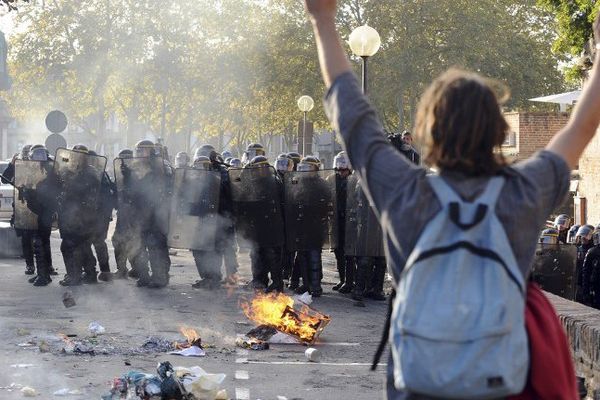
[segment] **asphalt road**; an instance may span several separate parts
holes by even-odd
[[[71,399],[97,399],[109,390],[112,379],[130,370],[154,373],[158,362],[169,360],[175,366],[200,366],[208,372],[227,374],[224,384],[230,399],[362,399],[377,399],[382,397],[385,369],[382,365],[376,373],[369,370],[369,364],[378,344],[386,310],[386,303],[367,301],[364,307],[357,307],[352,300],[330,290],[337,279],[332,255],[324,253],[324,296],[312,303],[316,309],[331,316],[332,320],[315,346],[322,352],[321,363],[309,363],[303,354],[307,347],[300,345],[273,345],[267,351],[248,351],[236,347],[233,341],[253,327],[240,310],[239,300],[253,295],[241,286],[234,291],[219,290],[212,292],[190,288],[197,276],[191,253],[181,250],[172,258],[171,285],[163,290],[137,288],[133,280],[71,288],[77,305],[67,310],[61,301],[65,289],[58,285],[58,278],[49,287],[35,288],[28,283],[21,259],[0,259],[1,290],[0,295],[0,399],[23,399],[20,386],[30,386],[36,390],[38,399],[59,399],[52,393],[64,388],[78,391],[82,394],[67,397]],[[98,321],[107,329],[102,341],[122,347],[139,347],[150,336],[164,337],[170,340],[180,339],[179,326],[196,327],[207,349],[204,358],[187,358],[160,353],[132,355],[110,350],[107,354],[87,355],[61,354],[54,349],[61,344],[57,334],[73,335],[73,340],[89,340],[88,324],[93,321]],[[59,241],[53,233],[54,264],[62,275],[65,270],[59,251]],[[241,265],[241,285],[249,278],[248,253],[238,255]],[[38,344],[47,342],[51,348],[48,352],[40,351]],[[29,341],[31,346],[23,347]]]

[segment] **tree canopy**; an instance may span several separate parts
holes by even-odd
[[[13,113],[20,119],[40,115],[52,108],[64,109],[72,120],[99,138],[105,136],[108,117],[115,112],[131,131],[142,125],[163,136],[186,134],[204,137],[228,132],[234,135],[234,146],[252,140],[267,141],[277,134],[291,139],[297,121],[301,115],[295,101],[306,93],[318,100],[325,92],[319,73],[312,31],[299,0],[182,0],[167,3],[154,0],[46,0],[31,2],[20,7],[17,18],[17,33],[12,37],[9,65],[15,84],[7,97]],[[371,96],[388,130],[410,128],[418,99],[430,81],[448,67],[457,66],[477,71],[506,83],[512,88],[513,97],[507,107],[526,108],[535,106],[526,99],[563,89],[563,80],[557,68],[559,58],[548,51],[554,40],[553,32],[546,28],[554,16],[546,9],[538,6],[534,1],[480,0],[476,2],[464,0],[342,0],[338,23],[345,38],[357,26],[367,23],[379,31],[383,41],[382,49],[371,61]],[[321,107],[316,107],[310,116],[319,127],[329,127]]]

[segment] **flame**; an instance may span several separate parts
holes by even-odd
[[[192,346],[196,346],[202,348],[201,342],[201,338],[195,329],[187,327],[180,327],[180,331],[182,335],[186,338],[186,342],[181,343],[176,341],[173,344],[174,347],[179,350],[188,348]]]
[[[330,318],[311,309],[307,305],[303,304],[298,309],[294,308],[294,299],[281,293],[277,294],[274,293],[270,294],[258,294],[251,302],[243,301],[239,304],[247,317],[258,324],[262,324],[271,326],[279,331],[295,336],[306,342],[313,342],[317,335],[319,328],[323,322],[329,323]]]

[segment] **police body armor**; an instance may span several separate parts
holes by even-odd
[[[355,256],[362,257],[385,257],[384,251],[382,230],[379,222],[365,194],[359,184],[356,188],[357,205],[356,214],[357,223],[356,232],[356,243]]]
[[[220,172],[200,169],[183,168],[175,170],[174,175],[173,191],[171,199],[168,238],[169,247],[185,249],[211,251],[215,249],[217,231],[220,216],[218,215],[220,196],[221,177]]]
[[[15,160],[15,172],[14,183],[15,187],[14,196],[14,207],[15,217],[14,226],[16,229],[29,230],[34,230],[38,229],[38,215],[31,210],[24,195],[24,191],[35,191],[39,185],[53,178],[53,161],[43,161]]]
[[[297,171],[286,173],[284,177],[285,199],[284,203],[287,241],[288,251],[296,251],[337,248],[337,207],[335,178],[331,176],[337,173],[333,170],[301,172]]]
[[[346,213],[345,238],[344,254],[347,256],[356,256],[357,246],[358,222],[358,177],[356,173],[349,176],[347,186]]]
[[[59,227],[62,231],[80,235],[89,234],[95,225],[101,181],[103,176],[107,161],[105,157],[96,155],[90,155],[84,152],[59,148],[56,152],[54,164],[54,172],[60,186],[59,211]]]
[[[255,246],[264,247],[278,247],[284,245],[284,233],[283,216],[281,207],[282,195],[282,185],[275,170],[271,167],[232,169],[229,172],[232,203],[238,239],[249,241]]]
[[[549,292],[570,300],[575,300],[576,294],[576,269],[577,251],[576,246],[569,244],[537,244],[536,251],[531,276],[534,281],[539,284],[542,289]]]

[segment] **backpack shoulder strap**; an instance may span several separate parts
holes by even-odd
[[[504,186],[505,182],[505,178],[501,176],[494,176],[489,181],[486,188],[482,194],[478,197],[477,201],[478,203],[487,205],[490,210],[494,209],[500,194]]]
[[[460,197],[445,181],[442,177],[436,174],[431,175],[427,175],[427,178],[440,203],[444,206],[450,203],[462,203],[463,201]]]

